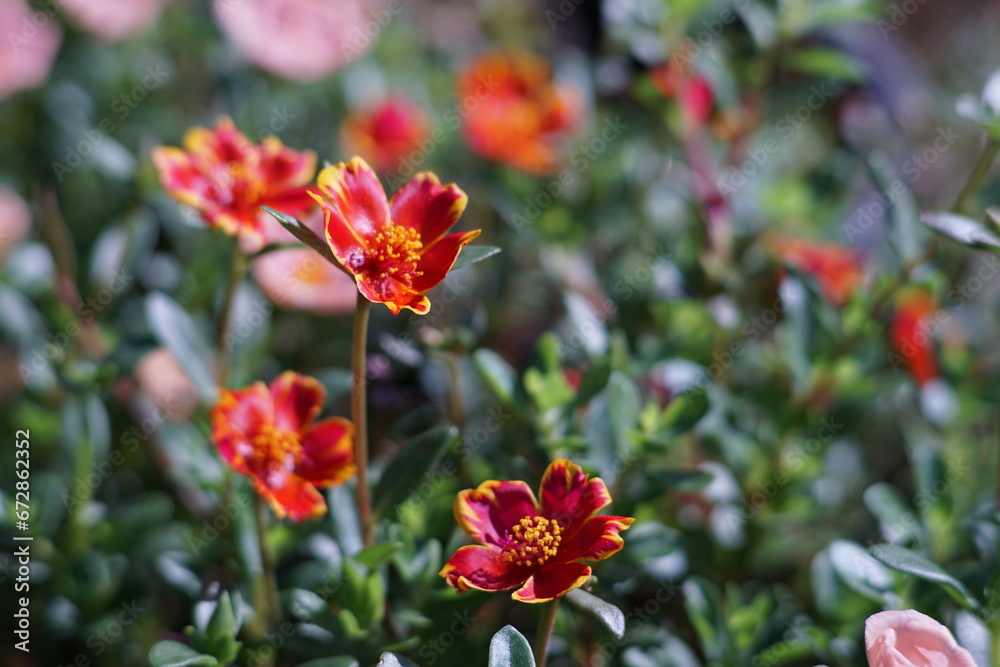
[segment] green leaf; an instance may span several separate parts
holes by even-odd
[[[385,652],[381,656],[377,667],[417,667],[416,663],[402,656],[389,652]]]
[[[679,435],[692,429],[710,409],[710,404],[707,392],[686,392],[677,396],[666,406],[660,419],[659,427],[672,435]]]
[[[895,176],[887,154],[883,151],[875,151],[869,157],[867,163],[869,173],[876,186],[885,196],[889,202],[889,218],[892,232],[892,246],[903,262],[913,261],[920,256],[925,240],[925,232],[920,225],[920,211],[915,198],[903,181]]]
[[[892,577],[882,564],[871,556],[863,547],[849,540],[835,540],[827,550],[831,564],[841,580],[852,590],[874,601],[881,603],[885,602],[884,593],[890,589],[892,582]]]
[[[451,268],[451,270],[456,270],[481,261],[500,253],[502,249],[496,246],[476,245],[468,245],[463,248],[459,256]]]
[[[445,453],[458,437],[458,430],[453,426],[442,426],[427,431],[413,438],[396,454],[383,473],[374,491],[375,506],[374,510],[376,517],[381,518],[389,511],[407,499],[420,484],[427,472],[439,463]]]
[[[507,625],[494,635],[490,643],[488,667],[534,667],[535,663],[531,648],[528,642],[513,626]]]
[[[218,661],[212,656],[201,654],[186,645],[176,641],[168,640],[159,642],[152,647],[149,654],[149,660],[153,667],[213,667],[219,665]]]
[[[1000,236],[989,230],[984,224],[962,215],[948,212],[925,212],[921,218],[924,223],[935,231],[963,244],[968,246],[989,249],[1000,248]]]
[[[577,588],[566,594],[565,598],[578,607],[593,615],[619,639],[624,636],[625,628],[625,616],[619,608],[584,590]]]
[[[981,605],[969,592],[963,584],[936,564],[926,558],[922,555],[895,545],[882,544],[872,547],[871,552],[872,556],[891,568],[940,585],[946,590],[951,597],[968,609],[975,610],[979,609]]]
[[[399,542],[386,542],[373,545],[366,548],[354,555],[354,559],[370,569],[374,569],[390,558],[393,554],[404,545]]]
[[[702,649],[710,661],[719,662],[729,651],[732,642],[723,616],[721,595],[716,587],[710,582],[698,576],[691,576],[682,585],[685,607],[699,638]]]
[[[307,662],[298,664],[297,667],[359,667],[359,663],[355,658],[348,656],[336,656],[332,657],[327,657],[311,660]]]
[[[194,385],[202,401],[209,404],[215,404],[218,396],[216,384],[211,368],[211,349],[202,336],[189,314],[172,299],[163,293],[153,292],[146,300],[145,308],[148,321],[156,338],[172,352],[174,356]]]
[[[516,405],[515,397],[517,389],[517,375],[513,368],[499,355],[491,350],[483,348],[475,351],[472,356],[473,364],[497,397],[506,404],[511,406]]]
[[[260,207],[271,215],[295,237],[318,252],[322,257],[342,271],[346,271],[333,254],[328,244],[309,228],[293,217],[267,206]]]
[[[205,645],[198,648],[216,657],[220,663],[227,664],[235,660],[238,654],[241,642],[236,641],[236,634],[240,630],[228,591],[223,591],[220,595],[215,608],[205,632]]]
[[[784,64],[791,70],[854,83],[860,83],[865,80],[867,68],[863,62],[844,52],[833,49],[821,48],[798,49],[786,56]]]
[[[655,485],[659,491],[679,490],[684,491],[694,491],[702,489],[713,481],[714,477],[711,473],[700,470],[647,470],[646,474]]]
[[[905,500],[899,490],[892,486],[883,482],[879,482],[869,487],[863,494],[863,499],[870,512],[878,519],[884,539],[888,542],[896,544],[902,544],[914,540],[922,543],[924,535],[923,526],[916,514],[908,507]]]

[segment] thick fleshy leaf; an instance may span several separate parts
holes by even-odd
[[[981,223],[965,216],[948,212],[925,212],[921,218],[924,223],[936,231],[968,246],[991,249],[1000,248],[1000,236],[988,229]]]
[[[390,202],[391,219],[395,224],[417,230],[425,247],[430,247],[445,235],[458,220],[464,211],[469,197],[454,183],[442,185],[435,173],[421,172],[416,175],[394,194]]]
[[[477,545],[472,545],[459,548],[438,574],[445,578],[447,582],[461,592],[473,589],[488,591],[497,591],[506,590],[522,585],[532,573],[532,570],[503,560],[501,550],[497,548]]]
[[[510,529],[524,517],[538,515],[538,504],[530,487],[524,481],[501,481],[492,480],[481,483],[476,489],[462,490],[456,497],[454,504],[454,515],[460,527],[474,539],[484,544],[498,544],[499,539]]]
[[[396,454],[381,476],[373,494],[374,502],[374,511],[377,517],[383,517],[410,497],[425,480],[427,473],[435,467],[458,437],[458,429],[452,426],[433,428],[414,437]]]
[[[260,207],[273,217],[287,230],[299,240],[315,250],[326,260],[340,269],[346,271],[332,252],[327,242],[298,220],[291,216],[268,206]]]
[[[494,635],[490,643],[488,667],[535,667],[535,663],[531,648],[528,642],[513,626],[507,625]]]
[[[581,589],[576,589],[569,592],[566,597],[570,602],[593,615],[619,639],[624,636],[625,628],[625,617],[622,611],[614,605],[605,601],[598,597]]]
[[[209,347],[189,315],[171,298],[161,292],[153,292],[146,300],[146,315],[154,334],[160,342],[170,350],[192,382],[202,400],[207,403],[213,403],[217,400],[218,392],[211,367]]]
[[[496,246],[484,245],[468,245],[463,247],[457,259],[450,269],[453,271],[477,263],[500,253],[502,249]]]
[[[512,598],[521,602],[536,603],[549,601],[583,585],[590,578],[592,571],[590,567],[579,563],[564,563],[544,566],[539,570],[519,589],[512,594]]]
[[[982,606],[969,592],[963,583],[945,571],[939,566],[922,555],[895,545],[881,544],[873,547],[870,551],[872,556],[891,568],[941,585],[951,597],[968,609],[976,610]]]
[[[217,660],[212,656],[202,654],[182,643],[170,640],[166,640],[157,643],[150,649],[149,658],[150,664],[154,667],[211,667],[219,664]]]

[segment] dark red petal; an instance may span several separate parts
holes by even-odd
[[[363,159],[356,157],[347,163],[339,163],[321,170],[317,181],[321,195],[337,210],[345,223],[362,239],[373,236],[390,222],[390,216],[388,202],[383,188],[374,172]]]
[[[325,401],[326,391],[322,384],[316,379],[290,371],[286,371],[270,382],[269,390],[273,397],[275,426],[279,429],[298,433],[306,429],[320,412]]]
[[[253,477],[253,484],[256,491],[269,502],[276,515],[280,518],[287,516],[296,521],[300,521],[321,516],[326,512],[326,505],[322,496],[312,484],[295,475],[279,470],[270,470],[264,474]]]
[[[578,529],[574,534],[563,540],[559,547],[557,556],[558,562],[567,562],[581,559],[598,561],[606,558],[620,550],[623,546],[623,540],[619,535],[620,531],[627,529],[635,519],[626,517],[608,516],[596,516],[591,518]]]
[[[484,544],[496,545],[509,529],[525,516],[537,516],[537,502],[529,486],[524,481],[504,481],[488,480],[475,489],[461,491],[456,497],[453,508],[456,520],[462,529],[474,539]]]
[[[468,199],[466,194],[456,185],[452,183],[442,185],[435,174],[427,172],[423,172],[416,175],[394,194],[390,203],[391,216],[394,224],[414,229],[419,232],[425,248],[433,245],[456,223],[466,207]]]
[[[250,446],[250,441],[259,431],[262,425],[274,423],[274,411],[272,399],[265,385],[261,381],[241,390],[233,390],[221,389],[219,402],[210,410],[213,437],[223,458],[241,472],[245,470],[243,462],[243,454]]]
[[[530,603],[537,603],[549,601],[583,585],[590,578],[592,571],[590,567],[579,563],[565,563],[559,564],[545,565],[540,569],[519,589],[512,594],[512,598],[519,601]]]
[[[447,583],[462,592],[474,589],[489,591],[498,591],[511,589],[524,583],[532,573],[532,569],[504,561],[501,556],[502,550],[490,547],[474,545],[459,548],[438,574],[445,578]]]
[[[442,238],[429,248],[425,247],[417,264],[417,268],[423,274],[413,279],[412,284],[413,289],[420,293],[425,293],[443,280],[455,262],[462,248],[479,236],[482,230],[475,230],[467,232],[449,235]]]
[[[541,514],[546,517],[556,519],[562,527],[566,536],[570,536],[600,509],[611,502],[611,496],[604,482],[600,478],[589,479],[579,466],[566,459],[557,459],[549,465],[543,477],[540,488]]]
[[[279,193],[308,184],[315,173],[316,163],[316,154],[312,151],[296,151],[285,147],[279,139],[272,135],[264,138],[260,145],[260,175],[266,184],[268,193]]]
[[[294,473],[320,488],[344,482],[352,476],[356,469],[353,463],[353,450],[354,426],[349,420],[337,417],[318,422],[306,433],[302,436],[303,458],[295,467]]]

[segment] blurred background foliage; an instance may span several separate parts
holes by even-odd
[[[997,582],[996,418],[1000,361],[996,254],[955,244],[920,223],[920,211],[951,211],[987,237],[1000,183],[991,171],[999,92],[986,85],[1000,60],[1000,5],[984,2],[605,0],[328,3],[342,28],[322,55],[292,15],[309,2],[159,2],[123,34],[101,32],[112,20],[53,2],[32,6],[41,33],[25,38],[29,50],[56,31],[51,71],[1,101],[0,423],[4,432],[31,431],[31,654],[4,642],[0,662],[12,665],[141,665],[157,640],[180,639],[225,664],[264,665],[278,648],[282,665],[373,665],[387,649],[428,665],[486,664],[489,638],[508,622],[531,636],[538,611],[500,594],[454,594],[436,574],[463,537],[451,516],[454,493],[488,479],[526,479],[533,487],[550,458],[567,455],[608,481],[615,514],[637,517],[622,553],[596,567],[592,592],[623,609],[627,626],[621,640],[568,604],[557,619],[552,665],[863,665],[863,620],[883,608],[916,608],[946,623],[984,666],[1000,664]],[[227,473],[210,441],[206,409],[218,344],[232,345],[232,387],[292,369],[320,378],[329,390],[328,414],[348,415],[350,311],[311,313],[284,307],[254,278],[241,282],[229,332],[214,331],[232,245],[166,196],[148,157],[152,146],[178,145],[185,130],[228,114],[253,141],[274,132],[291,148],[316,150],[321,162],[346,160],[359,144],[343,124],[391,95],[405,98],[422,120],[382,173],[391,190],[416,171],[430,169],[470,194],[462,225],[504,252],[451,275],[426,318],[375,311],[369,354],[373,473],[383,549],[361,551],[349,489],[331,490],[327,517],[306,523],[272,522],[285,623],[263,638],[245,581],[260,565],[254,544],[249,485],[225,496]],[[537,53],[572,97],[573,121],[558,129],[558,165],[548,173],[531,173],[473,151],[469,129],[504,136],[504,122],[482,128],[483,111],[457,94],[456,78],[479,53],[508,48]],[[225,12],[270,11],[288,22],[272,29],[222,28]],[[0,536],[13,545],[14,475],[3,473]],[[17,43],[8,38],[0,76],[14,78]],[[17,575],[10,549],[0,556],[5,588]],[[17,16],[0,25],[8,36],[31,32]],[[303,50],[322,72],[295,76]],[[10,620],[15,598],[6,587],[0,609]],[[288,49],[288,63],[257,66]]]

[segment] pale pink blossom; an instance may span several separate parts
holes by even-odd
[[[869,617],[866,622],[865,635],[866,654],[870,667],[977,667],[968,651],[959,646],[948,629],[933,619],[914,610],[880,612]]]
[[[110,43],[118,42],[145,32],[154,24],[168,0],[61,0],[61,5],[69,17],[84,30],[103,42]]]
[[[26,202],[13,190],[0,184],[0,263],[4,260],[10,253],[29,233],[31,226],[31,212]]]
[[[62,34],[55,19],[42,11],[33,11],[24,0],[0,0],[0,96],[0,100],[21,91],[35,88],[45,82],[60,46]]]
[[[351,61],[369,48],[383,27],[376,15],[379,8],[372,0],[230,0],[214,0],[214,12],[221,27],[240,53],[249,61],[278,76],[295,81],[305,81],[319,79]],[[383,13],[391,19],[391,14],[383,8]]]
[[[155,349],[144,356],[135,366],[134,375],[142,391],[168,419],[183,420],[193,415],[198,406],[198,396],[195,388],[174,355],[168,349],[160,347]]]
[[[322,314],[352,313],[357,299],[358,291],[352,278],[322,257],[313,248],[295,248],[272,251],[254,260],[251,270],[255,279],[268,298],[276,305],[286,309],[307,311]]]

